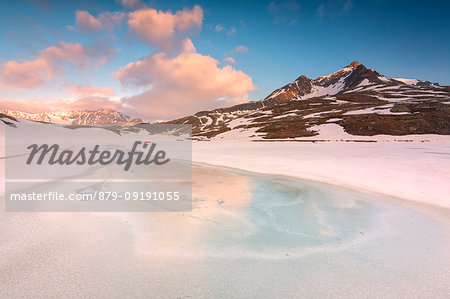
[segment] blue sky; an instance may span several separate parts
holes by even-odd
[[[121,68],[142,58],[162,52],[171,57],[177,57],[181,43],[175,40],[170,42],[174,49],[161,50],[161,45],[143,41],[139,34],[131,31],[128,22],[129,14],[137,10],[158,10],[175,14],[184,9],[190,11],[198,4],[202,12],[201,24],[193,24],[189,30],[181,34],[179,39],[189,39],[200,55],[212,57],[221,63],[217,68],[222,68],[227,64],[222,60],[226,57],[232,57],[236,63],[228,63],[235,71],[240,71],[252,80],[253,88],[243,88],[242,93],[247,95],[249,100],[257,100],[263,98],[275,89],[303,75],[313,78],[333,72],[355,60],[387,76],[393,77],[416,78],[450,86],[450,4],[445,1],[359,1],[355,0],[293,1],[146,1],[129,6],[119,1],[92,1],[12,1],[0,3],[0,64],[0,75],[6,76],[5,63],[12,61],[20,62],[36,59],[46,49],[60,42],[77,43],[88,48],[114,52],[103,62],[93,67],[77,67],[63,61],[54,62],[65,72],[56,72],[37,87],[16,86],[4,78],[0,90],[0,101],[36,99],[51,101],[74,96],[67,94],[67,85],[113,88],[116,99],[133,96],[145,92],[147,85],[127,86],[114,75]],[[125,15],[120,24],[109,29],[94,30],[82,29],[76,20],[75,11],[86,11],[95,18],[106,12],[116,12]],[[211,93],[227,99],[235,98],[240,91],[227,93],[222,85],[220,91]],[[145,82],[151,86],[154,77],[166,75],[152,69],[150,79]],[[184,115],[191,111],[180,105],[179,112]],[[125,74],[127,80],[138,76],[135,72]],[[141,98],[129,102],[143,104]],[[153,69],[157,64],[153,59],[150,64]],[[244,51],[234,51],[239,45]],[[222,102],[227,105],[235,100]]]

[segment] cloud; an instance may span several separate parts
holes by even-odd
[[[236,63],[235,59],[232,57],[227,57],[222,60],[225,62],[226,62],[234,64]]]
[[[236,46],[233,50],[232,48],[231,53],[241,53],[245,54],[249,52],[249,48],[243,45],[238,45],[240,46]]]
[[[143,7],[146,5],[140,0],[116,0],[116,1],[121,3],[122,5],[126,7],[133,8]]]
[[[235,27],[233,26],[227,30],[228,29],[221,24],[217,24],[214,29],[218,34],[221,34],[222,32],[226,33],[227,36],[230,37],[235,35],[237,31]]]
[[[3,63],[0,69],[0,87],[11,87],[33,89],[45,85],[46,81],[52,79],[55,74],[63,71],[65,64],[73,65],[80,69],[87,69],[94,65],[98,67],[102,65],[115,54],[114,50],[107,47],[99,41],[91,46],[93,47],[86,47],[77,43],[58,42],[57,44],[40,51],[37,58],[29,60],[13,60]]]
[[[73,94],[84,97],[89,96],[101,97],[102,96],[111,97],[115,96],[115,92],[114,88],[102,87],[93,87],[89,85],[70,85],[66,87],[73,93]]]
[[[73,98],[69,98],[63,99],[49,103],[51,106],[51,111],[77,111],[105,109],[120,110],[120,102],[114,100],[108,97],[100,96],[83,96],[85,97]]]
[[[46,78],[51,78],[54,72],[53,69],[49,63],[43,59],[38,59],[30,61],[8,61],[2,65],[2,70],[0,70],[0,87],[7,87],[35,88],[44,84]]]
[[[291,0],[281,1],[282,2],[273,1],[269,3],[268,7],[268,11],[274,18],[274,23],[287,23],[293,25],[298,22],[298,13],[300,10],[300,5],[295,1]]]
[[[105,29],[111,30],[118,25],[125,19],[126,15],[124,12],[105,12],[101,14],[96,18],[86,11],[76,11],[76,25],[80,28],[85,31],[96,31],[107,28]]]
[[[107,30],[112,30],[114,27],[119,25],[126,18],[126,14],[123,12],[104,12],[97,17],[100,21],[103,27],[109,29]]]
[[[47,98],[41,99],[16,100],[4,99],[0,99],[0,110],[14,110],[31,113],[51,112],[60,111],[93,110],[104,109],[121,110],[120,98],[117,97],[113,88],[101,87],[93,87],[89,85],[70,85],[65,87],[73,94],[77,97],[66,97],[55,101]]]
[[[220,62],[214,58],[197,53],[195,48],[190,40],[186,39],[183,43],[181,54],[173,58],[162,52],[148,56],[136,62],[130,63],[117,71],[115,75],[123,85],[133,87],[144,87],[148,89],[140,94],[127,98],[122,99],[122,104],[126,111],[151,119],[166,119],[191,114],[201,110],[210,109],[220,106],[242,102],[247,100],[247,93],[255,89],[251,77],[241,71],[235,70],[231,65],[220,66]]]
[[[47,99],[34,99],[20,100],[0,99],[0,110],[15,110],[23,112],[32,113],[67,111],[77,111],[105,109],[120,110],[120,101],[118,101],[114,98],[103,96],[83,96],[76,98],[65,98],[54,101]]]
[[[320,21],[327,17],[332,18],[338,18],[343,16],[344,15],[353,8],[353,1],[351,0],[336,0],[332,1],[328,1],[318,6],[316,10],[316,18]]]
[[[235,27],[231,27],[227,32],[227,36],[231,36],[235,35],[237,31]]]
[[[81,29],[86,30],[98,30],[102,28],[102,23],[98,20],[88,12],[86,11],[76,11],[76,23]]]
[[[15,110],[23,112],[34,113],[38,113],[43,112],[50,111],[50,107],[46,104],[47,99],[36,99],[18,100],[14,100],[6,99],[2,98],[1,100],[0,98],[0,110]]]
[[[62,85],[68,92],[63,99],[53,101],[46,99],[36,99],[28,101],[16,100],[5,100],[0,107],[21,110],[29,112],[90,110],[103,108],[118,110],[150,119],[168,119],[194,113],[199,111],[248,101],[248,93],[256,88],[250,76],[232,66],[235,62],[231,56],[224,58],[223,63],[209,56],[198,53],[188,36],[196,29],[202,28],[203,10],[198,4],[192,8],[173,12],[144,8],[133,11],[128,14],[107,12],[94,16],[86,11],[76,11],[76,27],[86,31],[111,30],[126,18],[130,29],[140,40],[152,46],[158,47],[159,51],[119,69],[114,75],[123,85],[135,91],[136,95],[119,99],[113,88],[92,86],[87,84],[75,85]],[[115,50],[102,40],[86,47],[80,44],[61,42],[38,52],[36,56],[28,60],[11,60],[0,65],[0,87],[34,88],[45,86],[49,81],[58,79],[66,70],[83,69],[103,65],[115,54]],[[237,31],[233,27],[229,29],[219,24],[215,29],[228,35]],[[248,53],[248,48],[242,45],[233,49],[233,53]],[[120,1],[126,7],[133,7],[135,1]]]
[[[220,33],[224,31],[225,31],[225,27],[223,25],[219,24],[218,23],[215,27],[215,31],[218,33]]]
[[[166,51],[173,49],[175,38],[184,38],[183,34],[185,34],[194,28],[201,28],[203,17],[203,11],[201,7],[197,5],[190,10],[186,9],[178,11],[174,14],[169,11],[165,12],[160,10],[158,11],[154,9],[150,8],[143,9],[132,12],[129,15],[128,24],[130,28],[137,36],[140,40],[152,46],[157,46]]]

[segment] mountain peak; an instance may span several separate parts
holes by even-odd
[[[359,62],[355,60],[356,61],[354,61],[347,66],[345,67],[355,69],[361,64]]]
[[[307,81],[310,79],[304,75],[302,75],[295,80],[297,81]]]
[[[93,110],[62,112],[52,112],[30,113],[12,110],[4,110],[0,111],[0,115],[2,113],[14,117],[34,121],[53,123],[64,124],[92,125],[109,124],[125,124],[123,125],[141,123],[141,119],[128,116],[120,112],[109,109],[99,109],[97,110]]]

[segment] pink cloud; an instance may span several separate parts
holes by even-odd
[[[136,62],[130,63],[117,71],[115,75],[123,85],[143,87],[149,87],[146,91],[138,95],[122,99],[122,103],[125,110],[143,117],[153,119],[164,119],[177,117],[220,106],[238,103],[247,101],[247,93],[255,89],[251,77],[241,71],[236,70],[230,65],[220,67],[220,62],[212,57],[197,53],[191,41],[188,39],[184,41],[181,53],[175,57],[171,57],[164,53],[153,54]]]
[[[220,33],[225,32],[228,37],[234,36],[237,32],[236,28],[233,26],[227,30],[222,24],[217,24],[214,28],[215,31],[220,34]]]
[[[85,30],[97,30],[102,28],[102,23],[98,20],[88,12],[86,11],[76,11],[76,24],[81,28]]]
[[[103,96],[110,97],[115,96],[115,92],[114,88],[100,87],[93,87],[89,85],[70,85],[72,86],[67,86],[67,87],[73,94],[84,97],[89,96]]]
[[[193,27],[201,27],[203,18],[203,10],[199,5],[195,5],[192,10],[183,9],[182,11],[179,11],[175,13],[175,28],[181,32],[185,32],[189,30]]]
[[[105,109],[112,109],[122,111],[148,119],[168,119],[191,114],[201,111],[246,102],[248,98],[248,92],[255,89],[251,77],[229,65],[224,66],[217,60],[209,56],[198,53],[190,40],[186,39],[183,43],[180,54],[174,57],[163,52],[159,52],[127,65],[116,72],[115,77],[120,80],[123,85],[131,87],[146,88],[144,92],[136,95],[118,100],[113,88],[103,87],[95,87],[88,85],[70,85],[65,87],[75,96],[55,101],[43,100],[32,100],[28,101],[14,100],[1,100],[0,109],[11,109],[35,113],[47,111],[63,111]],[[41,52],[38,59],[23,63],[34,65],[39,70],[41,61],[45,62],[42,69],[52,74],[54,70],[52,64],[58,61],[69,61],[84,66],[88,64],[84,56],[80,55],[82,47],[66,47],[62,45],[56,45]],[[50,61],[50,68],[46,63]],[[231,61],[229,57],[224,60]]]
[[[120,102],[116,101],[112,101],[109,97],[101,96],[86,96],[75,99],[62,99],[51,103],[52,111],[77,111],[105,109],[120,110]]]
[[[48,100],[44,99],[34,99],[20,100],[0,99],[0,110],[15,110],[23,112],[33,113],[37,113],[49,111],[51,110],[49,106],[48,106],[46,102]]]
[[[14,60],[3,63],[0,69],[0,87],[7,87],[26,88],[30,89],[42,86],[57,73],[61,73],[66,64],[74,65],[80,69],[86,69],[93,65],[98,66],[103,65],[115,52],[99,42],[90,47],[86,47],[77,43],[58,42],[58,43],[39,52],[39,56],[34,59],[28,60]]]
[[[126,14],[123,12],[104,12],[98,16],[98,19],[101,23],[103,27],[109,29],[107,30],[112,30],[114,27],[119,25],[126,18]]]
[[[30,61],[22,60],[24,61],[8,61],[2,65],[2,70],[0,70],[0,87],[11,87],[9,86],[24,88],[35,88],[44,85],[46,79],[53,77],[53,69],[51,68],[46,60],[38,58],[38,59]]]
[[[46,61],[51,65],[55,66],[65,62],[69,62],[74,64],[81,68],[86,67],[90,64],[91,60],[87,53],[87,49],[83,45],[76,43],[72,43],[58,42],[56,45],[49,47],[44,50],[40,52],[40,57],[38,58]]]
[[[215,27],[215,31],[218,33],[220,33],[224,31],[225,31],[225,27],[223,25],[219,24],[218,23]]]
[[[126,18],[126,14],[123,12],[105,12],[101,14],[96,18],[87,11],[76,11],[76,22],[77,26],[83,30],[88,31],[94,31],[107,28],[105,29],[111,30],[118,25]]]
[[[249,51],[248,47],[247,47],[243,45],[238,45],[240,46],[236,46],[231,52],[240,53],[244,53],[244,54],[249,52]]]
[[[111,100],[109,97],[101,96],[85,96],[77,98],[66,98],[55,101],[51,101],[47,99],[36,99],[20,100],[0,99],[0,110],[15,110],[30,113],[52,112],[65,111],[78,111],[104,109],[121,110],[120,102]]]
[[[203,11],[200,6],[196,5],[191,10],[185,9],[174,14],[169,11],[165,12],[160,10],[158,11],[152,8],[148,8],[135,11],[129,14],[128,24],[131,29],[137,36],[141,40],[151,45],[155,45],[165,50],[169,50],[173,48],[174,41],[181,33],[185,33],[196,27],[201,28],[203,16]]]
[[[113,88],[103,87],[95,87],[88,85],[68,85],[66,87],[74,97],[67,97],[57,100],[51,100],[47,98],[39,99],[20,100],[0,99],[0,110],[16,110],[24,112],[33,113],[64,111],[87,110],[108,109],[121,110],[121,103]]]
[[[222,60],[225,62],[226,62],[234,64],[236,63],[235,59],[232,57],[227,57]]]

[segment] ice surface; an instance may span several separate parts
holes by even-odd
[[[308,179],[354,188],[376,192],[415,201],[437,205],[450,208],[450,184],[450,144],[448,136],[427,135],[403,136],[395,136],[379,135],[370,137],[364,136],[353,136],[344,132],[341,126],[331,123],[315,127],[320,131],[321,136],[312,139],[327,139],[327,135],[332,140],[376,140],[381,141],[376,143],[358,142],[329,142],[325,143],[287,142],[199,142],[193,143],[193,161],[236,168],[262,173],[287,175],[299,178]],[[403,142],[388,142],[396,139]]]
[[[448,271],[450,267],[449,182],[449,143],[291,143],[199,142],[194,144],[194,160],[266,173],[287,175],[321,181],[361,190],[369,190],[421,202],[416,203],[340,187],[273,175],[264,175],[199,165],[193,169],[193,211],[181,213],[10,213],[0,212],[0,297],[105,297],[212,298],[245,297],[271,298],[290,297],[446,297],[450,291]],[[0,159],[0,175],[4,174],[4,159]],[[0,156],[5,157],[2,146]],[[426,203],[448,208],[439,208]]]
[[[0,282],[0,297],[108,297],[207,298],[252,297],[262,298],[299,297],[444,297],[448,294],[450,283],[448,275],[450,261],[448,249],[450,245],[449,210],[415,206],[389,198],[321,184],[274,176],[257,175],[244,172],[199,166],[194,169],[194,210],[187,213],[0,213]]]

